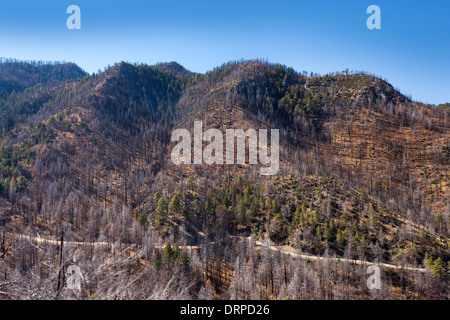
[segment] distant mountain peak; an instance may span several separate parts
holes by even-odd
[[[176,76],[183,76],[188,77],[194,75],[195,73],[188,70],[178,63],[174,61],[169,62],[161,63],[156,64],[157,69],[160,71],[166,71],[171,73],[175,75]]]
[[[76,81],[87,75],[87,73],[74,63],[56,62],[33,62],[25,61],[7,60],[3,62],[0,62],[0,92],[3,90],[7,92],[16,91],[21,91],[28,87],[31,87],[37,84],[53,83],[63,81]]]

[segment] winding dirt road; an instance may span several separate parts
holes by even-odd
[[[384,263],[377,263],[368,261],[335,257],[327,257],[304,254],[294,252],[259,241],[254,241],[251,237],[231,236],[233,238],[242,239],[251,242],[256,246],[268,248],[269,250],[277,252],[301,259],[313,261],[326,261],[324,260],[339,262],[344,262],[356,265],[368,265],[366,266],[376,265],[384,268],[398,270],[405,270],[425,273],[429,270],[425,268],[410,267],[408,266],[402,266]],[[37,236],[33,236],[21,234],[15,234],[7,233],[7,235],[11,236],[15,239],[26,240],[34,242],[36,244],[58,245],[62,244],[60,240],[44,238],[38,235]],[[91,243],[92,242],[70,241],[63,241],[64,246],[70,246],[81,247],[85,246],[104,247],[114,247],[114,244],[100,241]],[[196,250],[202,248],[204,245],[198,245],[196,246],[179,246],[180,249],[189,250]],[[154,248],[163,249],[164,245],[155,245]],[[213,244],[213,242],[208,244]]]

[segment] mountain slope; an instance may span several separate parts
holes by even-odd
[[[87,74],[76,65],[72,63],[57,63],[53,64],[18,62],[4,62],[0,64],[0,94],[7,93],[14,91],[22,91],[26,88],[31,87],[37,84],[45,85],[48,84],[53,84],[60,81],[78,80]]]
[[[63,234],[66,241],[94,241],[129,243],[148,248],[147,260],[157,255],[147,243],[154,241],[193,244],[219,242],[212,251],[202,251],[208,257],[205,272],[218,281],[214,286],[220,296],[231,283],[224,284],[210,267],[236,269],[233,245],[228,235],[250,235],[260,240],[269,239],[276,245],[285,245],[313,255],[331,255],[419,267],[427,267],[428,259],[449,261],[449,148],[450,134],[447,111],[410,101],[386,82],[371,75],[338,73],[323,76],[299,74],[282,65],[248,61],[225,64],[203,75],[193,74],[174,62],[154,66],[120,63],[100,74],[46,82],[35,68],[19,66],[7,70],[33,70],[17,72],[21,85],[31,87],[19,92],[29,111],[3,126],[0,151],[0,230],[12,233],[37,233],[56,238]],[[174,165],[170,156],[175,142],[169,140],[174,129],[184,128],[193,133],[194,120],[203,122],[203,129],[280,129],[280,168],[276,176],[259,176],[259,165]],[[4,106],[18,107],[16,95],[8,94],[4,96]]]

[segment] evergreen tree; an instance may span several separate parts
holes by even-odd
[[[162,254],[162,263],[166,263],[164,264],[170,263],[173,257],[173,252],[172,247],[170,242],[168,242],[165,247]]]
[[[144,212],[140,214],[138,218],[138,222],[142,227],[146,228],[148,225],[147,214],[145,214]]]
[[[167,203],[164,197],[160,197],[158,201],[157,207],[156,209],[156,213],[162,218],[164,218],[167,214],[168,208]]]
[[[209,201],[206,201],[205,206],[205,210],[208,216],[212,216],[214,212],[214,208],[213,207]]]
[[[174,260],[177,260],[180,256],[180,249],[178,243],[175,243],[173,249],[173,251],[172,256]]]
[[[158,270],[159,270],[161,266],[161,262],[159,257],[158,254],[154,254],[156,255],[154,256],[152,264],[155,269]]]
[[[305,201],[303,201],[302,204],[302,210],[303,216],[305,214],[307,210],[307,206]]]
[[[179,264],[182,268],[183,270],[188,271],[190,267],[190,259],[187,253],[184,251],[181,255],[179,259]]]
[[[438,277],[447,277],[449,276],[448,271],[448,267],[444,260],[440,257],[436,259],[433,261],[432,257],[430,257],[427,262],[430,268],[433,275],[433,276]]]
[[[158,191],[154,193],[153,201],[154,199],[154,201],[158,201],[161,196],[161,193]]]
[[[173,211],[175,213],[179,213],[181,210],[181,203],[180,199],[178,195],[174,195],[171,200],[169,204],[169,209]]]
[[[238,214],[237,218],[240,223],[245,223],[246,219],[246,211],[245,207],[244,202],[245,201],[241,200],[238,205]]]
[[[296,227],[303,224],[303,214],[300,208],[301,207],[297,207],[294,216],[294,227]]]
[[[198,214],[201,213],[201,205],[199,200],[198,199],[194,199],[192,203],[193,211]]]
[[[280,209],[277,201],[275,197],[272,202],[272,210],[273,214],[277,214],[278,213]]]

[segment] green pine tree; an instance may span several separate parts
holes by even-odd
[[[185,271],[189,270],[190,266],[190,260],[188,254],[185,252],[183,252],[180,257],[179,260],[179,264]]]
[[[162,254],[162,263],[164,263],[166,264],[172,261],[173,256],[173,252],[172,247],[170,242],[168,242],[165,247]]]
[[[181,210],[181,201],[178,195],[174,195],[171,200],[169,204],[169,209],[173,211],[175,213],[179,213]]]
[[[158,201],[157,207],[156,209],[156,213],[162,218],[166,217],[168,209],[168,206],[166,201],[164,197],[160,197]]]
[[[181,254],[180,249],[178,243],[175,243],[173,249],[173,251],[172,256],[174,260],[177,260],[180,256],[180,252]]]
[[[280,209],[277,201],[275,197],[272,202],[272,210],[273,214],[277,214],[278,213]]]
[[[138,218],[138,221],[139,225],[140,225],[145,228],[149,225],[148,224],[147,214],[143,213],[141,213]]]
[[[156,253],[155,256],[154,256],[152,264],[155,269],[158,270],[161,268],[161,262],[159,257]]]

